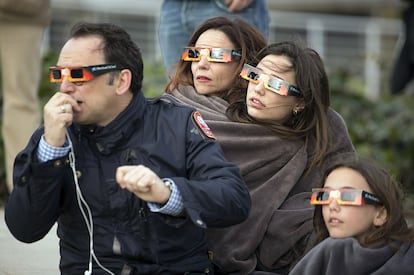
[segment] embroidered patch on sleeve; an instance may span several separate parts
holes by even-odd
[[[215,135],[214,134],[210,128],[204,120],[201,115],[201,114],[197,111],[193,113],[193,117],[196,123],[200,129],[204,134],[206,136],[212,139],[216,139]]]

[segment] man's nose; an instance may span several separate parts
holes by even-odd
[[[72,82],[70,82],[66,76],[63,79],[63,80],[60,85],[60,92],[65,93],[71,93],[75,91],[76,89],[76,85]]]

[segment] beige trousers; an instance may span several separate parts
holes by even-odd
[[[38,96],[38,91],[41,75],[41,67],[42,63],[41,48],[43,37],[44,28],[37,25],[29,25],[0,22],[0,59],[2,87],[1,90],[3,99],[2,120],[2,131],[5,153],[6,177],[8,190],[11,192],[13,185],[12,174],[13,176],[13,165],[16,154],[25,147],[32,133],[40,125],[41,114]]]

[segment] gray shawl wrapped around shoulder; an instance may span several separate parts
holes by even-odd
[[[302,175],[308,165],[308,154],[303,141],[281,139],[265,127],[255,124],[234,122],[229,120],[225,114],[227,108],[229,104],[224,100],[218,97],[200,95],[196,93],[193,87],[186,86],[172,92],[173,96],[183,103],[195,107],[201,114],[206,122],[212,130],[221,146],[227,159],[239,166],[242,175],[250,191],[252,206],[249,216],[243,223],[226,228],[208,228],[209,249],[213,252],[214,262],[228,273],[245,274],[253,272],[258,264],[269,270],[287,266],[291,263],[281,259],[301,240],[312,232],[313,207],[309,205],[310,191],[318,177],[316,176],[310,181],[302,179]],[[339,137],[338,142],[346,147],[340,150],[354,150],[346,132],[345,137]],[[341,119],[339,126],[346,130]]]
[[[404,275],[410,275],[414,274],[414,247],[413,242],[406,242],[402,244],[398,250],[396,250],[387,245],[375,247],[362,247],[355,238],[335,239],[331,238],[327,238],[308,252],[288,275],[319,275],[323,274],[328,275],[389,275],[393,274]]]

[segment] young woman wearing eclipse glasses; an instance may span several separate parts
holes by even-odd
[[[314,222],[315,233],[317,246],[310,250],[289,274],[307,274],[311,275],[322,274],[411,274],[414,269],[414,244],[414,230],[408,227],[403,211],[403,192],[399,185],[387,171],[365,160],[344,157],[328,170],[324,179],[324,187],[313,189],[310,203],[316,206]]]

